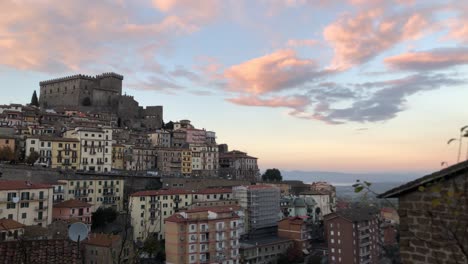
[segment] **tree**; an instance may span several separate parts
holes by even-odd
[[[111,223],[117,219],[118,213],[115,209],[109,207],[107,208],[101,208],[97,209],[93,214],[92,212],[92,229],[93,229],[105,226],[107,224]]]
[[[292,246],[291,248],[290,246],[286,252],[286,254],[287,262],[283,262],[286,263],[303,263],[304,261],[303,252],[297,247]]]
[[[26,163],[30,165],[34,165],[34,163],[38,160],[40,156],[38,152],[34,151],[32,151],[28,157],[27,156]]]
[[[34,90],[31,100],[31,104],[30,102],[31,105],[39,107],[39,102],[36,92],[36,90]]]
[[[282,181],[282,177],[281,173],[278,169],[274,168],[272,169],[267,169],[263,175],[262,176],[262,180],[265,181],[270,181],[275,182]]]
[[[89,97],[85,97],[82,102],[82,105],[85,106],[91,106],[91,99]]]

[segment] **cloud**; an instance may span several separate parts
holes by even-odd
[[[294,88],[305,84],[320,76],[315,61],[308,59],[302,59],[297,57],[295,51],[289,49],[285,50],[279,50],[270,54],[250,60],[240,64],[231,67],[224,71],[224,76],[227,80],[229,89],[233,91],[242,92],[253,94],[262,94]]]
[[[170,72],[170,75],[177,78],[178,77],[184,78],[193,82],[199,82],[201,81],[201,77],[196,73],[187,69],[183,66],[180,65]]]
[[[318,44],[318,42],[317,40],[309,39],[291,39],[287,41],[286,45],[289,47],[293,48],[305,46],[310,46],[308,47],[314,46]]]
[[[334,57],[330,68],[345,70],[355,65],[362,64],[370,60],[384,51],[390,49],[399,42],[418,39],[430,28],[430,22],[424,13],[405,14],[401,14],[393,16],[388,16],[380,9],[371,9],[362,12],[355,16],[346,15],[326,27],[323,32],[324,37],[334,49]]]
[[[430,51],[412,52],[403,54],[386,58],[384,62],[391,68],[403,70],[420,71],[442,69],[458,65],[468,64],[468,47],[459,47],[457,48],[445,48],[429,50]]]
[[[263,98],[252,96],[240,96],[242,97],[231,98],[225,99],[228,101],[235,104],[240,105],[249,106],[268,107],[272,107],[274,108],[279,107],[285,107],[297,109],[302,109],[307,106],[310,102],[309,98],[305,96],[275,96],[268,98]]]
[[[218,0],[203,0],[197,1],[175,0],[151,0],[154,7],[164,13],[171,14],[175,15],[188,22],[194,24],[202,24],[212,22],[220,14],[222,7],[222,1]]]

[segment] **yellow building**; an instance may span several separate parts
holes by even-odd
[[[14,220],[25,225],[35,225],[46,226],[50,224],[52,220],[53,189],[53,185],[34,183],[26,181],[0,180],[0,219],[6,218]]]
[[[192,156],[191,151],[187,149],[182,151],[182,172],[183,176],[190,176],[192,172]]]
[[[93,212],[100,207],[111,207],[118,211],[123,211],[124,185],[124,179],[96,178],[92,178],[90,177],[85,179],[69,179],[57,181],[63,185],[63,199],[66,200],[75,199],[92,204],[93,205],[92,210]]]
[[[15,151],[15,138],[11,136],[0,136],[0,150],[4,148],[10,148],[11,152],[14,153]]]
[[[52,144],[52,151],[51,164],[51,168],[64,169],[71,169],[75,170],[79,168],[80,164],[80,147],[79,140],[71,138],[51,138]]]
[[[125,147],[122,145],[114,145],[113,143],[112,148],[112,169],[121,170],[122,170],[125,168],[124,157],[124,151]]]

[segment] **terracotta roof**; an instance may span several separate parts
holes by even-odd
[[[441,170],[409,182],[407,183],[389,190],[386,192],[377,196],[377,198],[394,198],[399,196],[404,193],[410,192],[416,189],[420,186],[437,180],[446,177],[444,178],[465,174],[465,176],[468,171],[468,161],[464,161]]]
[[[0,190],[12,190],[33,189],[42,189],[53,188],[53,186],[48,184],[37,183],[33,183],[28,181],[10,180],[0,180]]]
[[[277,187],[268,185],[250,185],[246,186],[242,186],[245,187],[250,190],[253,189],[278,189]]]
[[[0,243],[0,263],[24,263],[47,264],[63,263],[74,264],[82,263],[82,261],[79,257],[77,243],[71,241],[67,239],[54,239],[52,240],[28,240],[4,242]]]
[[[361,208],[354,208],[339,210],[330,214],[324,216],[325,219],[331,219],[335,217],[341,217],[351,222],[359,222],[368,220],[372,220],[374,218],[379,215],[379,211],[377,208],[369,207],[365,207]]]
[[[74,208],[87,207],[91,207],[92,205],[88,203],[79,200],[73,199],[69,199],[71,200],[64,201],[53,205],[54,208]]]
[[[201,207],[186,210],[183,212],[191,213],[208,211],[217,212],[215,213],[229,212],[236,211],[241,209],[241,206],[235,205],[222,205],[224,206],[219,206]]]
[[[291,223],[289,224],[295,224],[300,225],[304,224],[304,221],[309,217],[299,217],[295,216],[297,217],[289,217],[281,220],[278,222],[283,222],[287,221]]]
[[[217,194],[232,193],[232,189],[228,188],[206,188],[208,189],[204,189],[196,191],[195,194]]]
[[[169,195],[179,195],[190,194],[194,192],[183,189],[162,189],[160,190],[151,190],[141,191],[131,194],[131,196],[150,196]]]
[[[9,230],[13,229],[24,228],[25,226],[25,225],[18,222],[12,219],[8,219],[4,218],[5,219],[0,219],[0,230]]]
[[[111,247],[113,243],[119,240],[120,236],[119,235],[105,234],[91,233],[85,241],[83,241],[84,244],[96,246],[105,247]]]

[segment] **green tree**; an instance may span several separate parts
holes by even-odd
[[[262,180],[265,181],[277,182],[282,181],[282,177],[281,173],[278,169],[274,168],[272,169],[267,169],[263,175],[262,176]]]
[[[30,104],[34,106],[38,106],[37,107],[39,106],[39,101],[37,95],[36,90],[34,90],[31,100],[31,103]]]
[[[92,212],[92,229],[93,229],[105,226],[107,224],[111,223],[115,221],[118,215],[118,213],[115,209],[108,207],[110,208],[101,208],[97,209],[93,214]]]
[[[153,236],[149,236],[144,242],[143,246],[142,251],[148,254],[150,259],[154,257],[158,260],[164,260],[165,258],[165,245],[164,241],[157,239],[157,237]]]
[[[36,151],[32,151],[28,157],[26,159],[26,163],[30,165],[34,165],[35,162],[39,159],[40,155]]]

